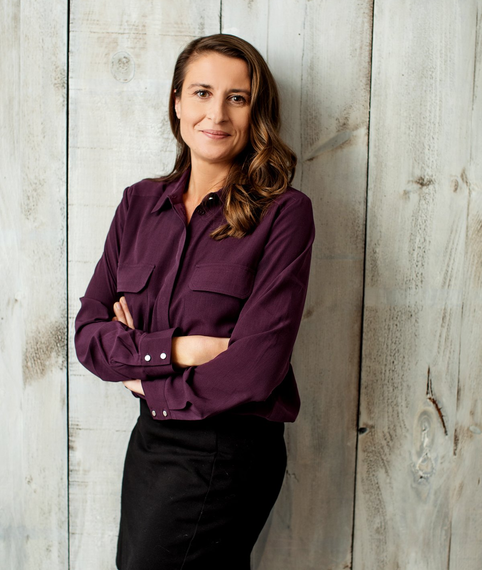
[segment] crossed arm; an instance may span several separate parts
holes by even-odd
[[[201,365],[213,359],[228,348],[229,337],[215,337],[203,335],[187,335],[187,336],[172,337],[172,348],[171,359],[174,364],[180,368],[184,368]],[[113,305],[115,315],[113,320],[121,322],[130,328],[134,329],[134,322],[126,301],[124,296]],[[140,379],[130,379],[122,382],[126,388],[138,394],[144,395],[142,384]]]

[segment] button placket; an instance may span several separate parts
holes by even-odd
[[[216,195],[211,195],[206,198],[200,203],[195,211],[201,216],[205,216],[206,219],[214,216],[217,211],[216,204],[217,206]]]

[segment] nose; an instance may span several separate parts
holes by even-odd
[[[207,118],[213,121],[213,123],[218,124],[227,121],[227,116],[226,101],[221,97],[212,97],[210,103],[207,115]]]

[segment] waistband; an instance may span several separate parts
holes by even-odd
[[[210,428],[214,429],[250,431],[258,433],[263,433],[284,434],[284,423],[270,421],[263,417],[250,414],[238,414],[231,412],[226,412],[203,419],[199,420],[182,420],[178,419],[160,420],[153,419],[146,401],[140,398],[140,416],[142,420],[151,422],[151,425],[163,425],[171,427],[178,427],[181,429],[205,430]]]

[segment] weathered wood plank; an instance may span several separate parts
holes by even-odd
[[[473,64],[472,93],[472,117],[468,124],[470,131],[470,159],[461,181],[468,193],[462,322],[460,340],[460,367],[458,379],[456,421],[454,436],[455,473],[452,489],[453,513],[451,524],[450,551],[450,569],[479,570],[482,566],[481,538],[482,520],[482,389],[480,380],[482,368],[482,170],[482,2],[478,0],[467,22],[469,41],[473,40],[474,52],[469,61]]]
[[[267,58],[280,87],[283,102],[284,136],[300,157],[298,171],[294,184],[311,197],[315,208],[317,235],[314,248],[311,281],[304,316],[293,359],[303,402],[300,418],[287,431],[289,465],[282,494],[256,549],[254,567],[265,570],[336,570],[351,567],[351,553],[361,317],[367,154],[367,139],[372,15],[371,1],[355,2],[351,0],[320,2],[298,1],[274,2],[259,0],[243,4],[224,0],[222,13],[223,31],[237,34],[254,43]]]
[[[467,169],[471,163],[472,99],[476,13],[478,2],[456,3],[446,0],[435,3],[403,2],[376,1],[375,10],[370,148],[370,168],[366,278],[360,425],[368,430],[359,440],[354,559],[354,570],[481,568],[480,546],[475,552],[474,542],[480,540],[480,528],[472,528],[459,546],[471,544],[472,564],[467,564],[450,553],[454,503],[461,488],[454,486],[460,469],[467,474],[469,457],[453,457],[454,437],[468,434],[469,425],[479,425],[481,420],[469,419],[469,397],[481,392],[475,383],[476,368],[469,371],[461,356],[473,354],[467,336],[475,325],[475,306],[480,307],[480,283],[470,268],[475,255],[480,265],[480,240],[470,234],[477,229],[477,199],[468,182]],[[465,451],[474,453],[480,441],[464,441]],[[478,482],[472,478],[466,485],[475,493]],[[476,219],[467,221],[469,202]],[[458,382],[460,395],[459,414],[456,421]],[[466,329],[461,338],[462,312]],[[477,502],[479,512],[481,503],[479,487]],[[475,335],[480,350],[480,332]],[[473,155],[482,150],[473,148]]]
[[[200,3],[189,0],[153,3],[146,0],[125,0],[117,3],[103,4],[92,0],[71,3],[70,162],[69,223],[70,327],[79,307],[78,299],[83,293],[101,252],[107,230],[124,187],[142,178],[166,172],[172,166],[175,149],[167,119],[167,102],[173,65],[180,50],[191,38],[219,31],[219,0]],[[113,568],[117,534],[122,470],[127,441],[138,411],[138,402],[121,386],[104,383],[86,372],[77,362],[72,348],[70,392],[70,437],[71,453],[70,490],[71,520],[71,569]]]
[[[2,1],[2,18],[0,22],[0,67],[3,80],[0,92],[0,263],[1,267],[0,334],[2,393],[0,408],[2,435],[0,446],[0,561],[1,568],[20,570],[64,570],[67,566],[67,441],[66,418],[66,300],[65,226],[66,114],[67,15],[65,2],[55,1],[48,4],[29,0],[21,2]]]

